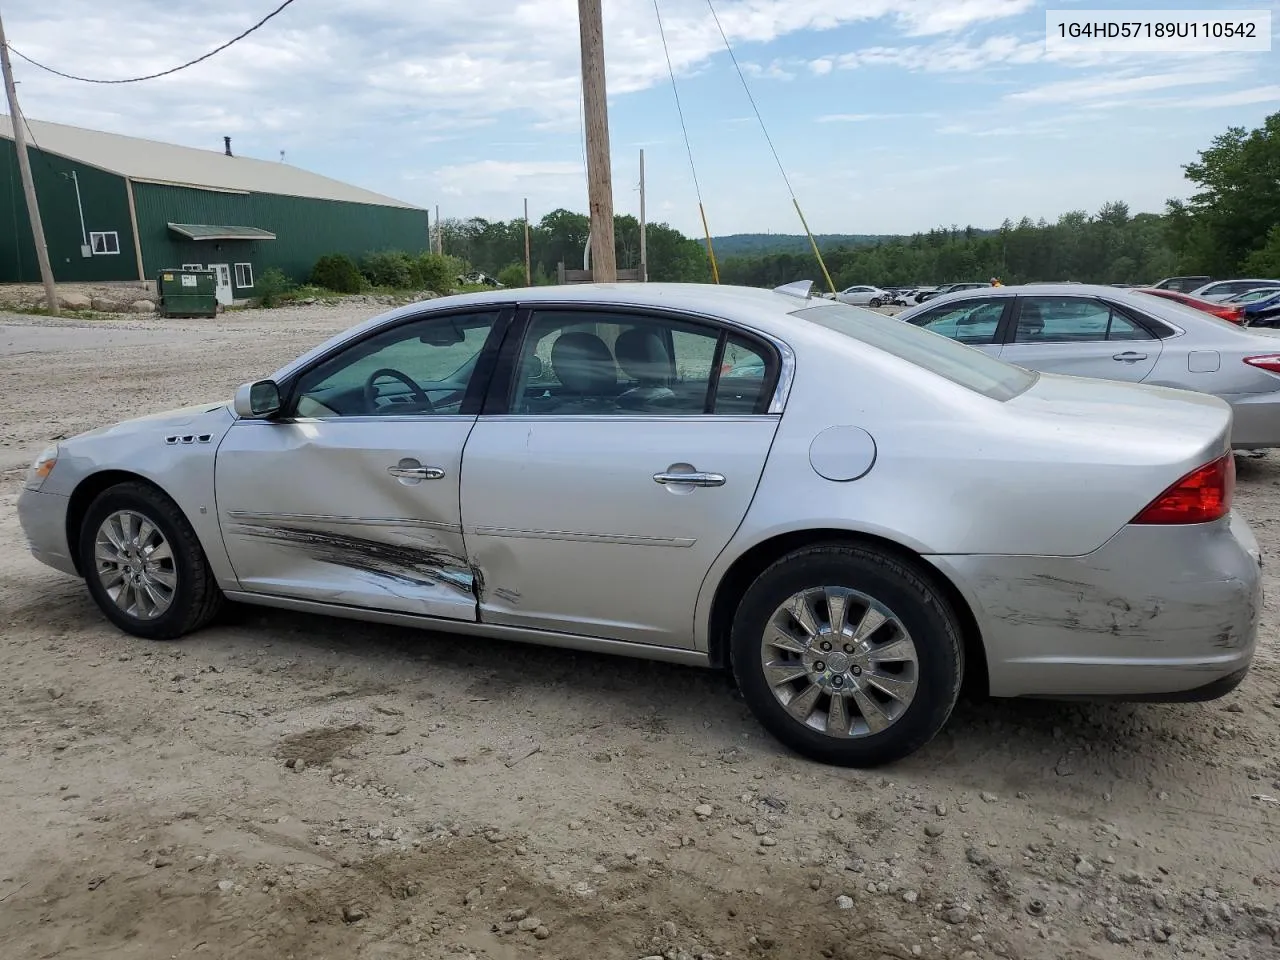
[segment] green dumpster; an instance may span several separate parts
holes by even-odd
[[[215,273],[210,270],[191,270],[170,268],[160,272],[157,281],[157,291],[159,298],[159,314],[165,317],[215,317],[217,312],[216,283]]]

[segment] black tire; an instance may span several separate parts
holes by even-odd
[[[81,566],[90,594],[106,617],[125,632],[151,640],[172,640],[204,627],[218,616],[225,602],[196,534],[179,507],[163,492],[144,482],[129,481],[113,486],[98,495],[86,512],[79,534],[78,548]],[[127,509],[141,515],[157,527],[171,547],[177,582],[170,606],[154,619],[144,619],[128,613],[116,605],[99,580],[95,555],[95,540],[100,526],[113,512]]]
[[[872,298],[868,304],[873,308],[877,308],[882,306],[882,300],[879,298]]]
[[[781,558],[764,571],[746,591],[736,611],[731,634],[731,661],[734,674],[745,700],[763,726],[787,746],[812,759],[840,766],[872,767],[896,761],[920,749],[943,728],[957,702],[964,673],[962,630],[948,600],[912,562],[874,546],[827,544],[803,548]],[[823,585],[853,588],[878,600],[895,613],[915,644],[917,660],[917,688],[913,699],[898,719],[881,732],[850,739],[836,738],[800,722],[778,701],[767,682],[761,660],[761,643],[770,617],[791,595]]]

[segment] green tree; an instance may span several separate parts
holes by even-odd
[[[1266,244],[1252,252],[1244,262],[1241,272],[1249,276],[1267,278],[1280,278],[1280,223],[1270,230]]]
[[[506,287],[526,287],[526,276],[524,263],[511,263],[497,272],[496,279]]]
[[[1168,211],[1182,268],[1224,276],[1237,272],[1252,253],[1267,246],[1269,233],[1280,220],[1280,111],[1267,117],[1262,127],[1249,131],[1242,127],[1232,127],[1214,139],[1208,149],[1199,152],[1199,160],[1184,166],[1186,177],[1200,188],[1187,202],[1170,201]]]

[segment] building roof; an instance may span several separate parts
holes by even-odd
[[[316,174],[285,163],[236,156],[228,157],[223,150],[204,150],[48,122],[28,119],[30,146],[137,181],[242,192],[253,192],[414,209],[415,205]],[[12,117],[0,114],[0,138],[13,140]]]

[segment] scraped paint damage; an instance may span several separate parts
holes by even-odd
[[[238,535],[288,544],[300,548],[316,561],[345,567],[413,586],[447,586],[480,599],[483,592],[483,574],[465,559],[445,552],[411,544],[399,544],[309,527],[260,524],[237,524],[235,531]]]

